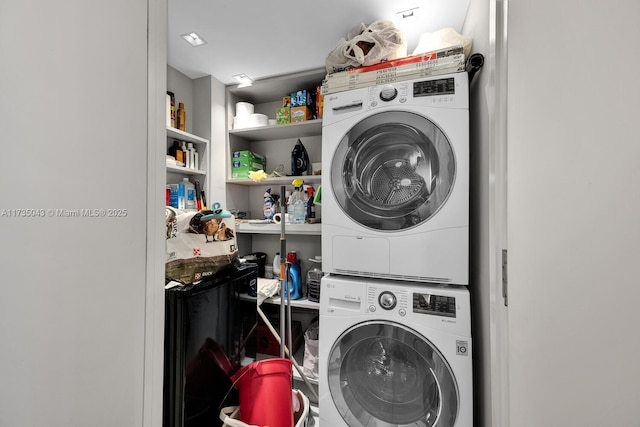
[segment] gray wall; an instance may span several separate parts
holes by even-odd
[[[0,231],[2,235],[0,324],[0,426],[141,426],[160,413],[148,409],[162,400],[145,401],[144,391],[162,372],[145,364],[145,343],[160,342],[153,350],[161,349],[161,331],[148,327],[147,318],[154,309],[146,284],[150,274],[147,241],[148,213],[147,130],[148,98],[148,9],[153,2],[124,0],[105,2],[70,0],[66,2],[3,0],[0,4],[0,94],[0,124],[4,143],[0,164]],[[77,209],[97,210],[99,217],[74,216]],[[158,285],[162,296],[162,281]]]
[[[608,2],[511,0],[509,7],[508,147],[509,245],[509,362],[511,427],[556,426],[640,426],[640,372],[639,353],[640,297],[640,190],[638,168],[640,157],[640,90],[638,49],[640,4],[637,0],[619,0]]]

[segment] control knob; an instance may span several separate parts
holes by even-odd
[[[398,92],[396,88],[391,85],[387,85],[382,87],[381,91],[379,96],[382,101],[390,101],[394,99],[397,96]]]
[[[382,308],[386,310],[390,310],[394,308],[397,304],[397,300],[394,294],[388,291],[383,291],[379,296],[379,303]]]

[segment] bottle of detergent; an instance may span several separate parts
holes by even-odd
[[[291,251],[287,253],[287,263],[291,265],[289,265],[289,276],[287,282],[288,283],[289,297],[293,300],[297,300],[302,298],[302,285],[301,268],[299,263],[298,263],[296,251]]]

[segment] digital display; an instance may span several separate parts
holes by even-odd
[[[455,83],[454,78],[442,78],[444,79],[439,79],[415,82],[413,85],[413,93],[414,97],[432,96],[439,95],[446,95],[455,94]]]
[[[430,314],[448,317],[456,317],[456,306],[455,297],[446,296],[423,293],[413,293],[413,312],[416,313]]]

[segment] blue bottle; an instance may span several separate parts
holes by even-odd
[[[295,251],[291,251],[287,253],[287,262],[289,265],[289,280],[287,281],[288,285],[289,295],[292,300],[297,300],[302,298],[302,285],[301,268],[299,262],[298,264],[297,255]]]

